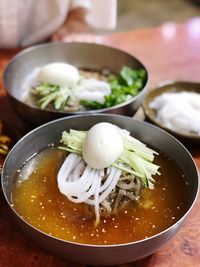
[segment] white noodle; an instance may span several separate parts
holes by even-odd
[[[111,170],[111,168],[108,168],[107,170],[107,174],[108,176],[104,183],[100,188],[100,192],[104,191],[110,184],[112,181],[112,176],[109,175]]]
[[[101,179],[100,172],[97,170],[96,172],[97,174],[95,178],[97,181],[95,192],[94,196],[94,200],[95,204],[94,203],[95,209],[96,220],[95,225],[97,226],[100,220],[99,204],[99,192],[101,183]]]
[[[100,214],[99,207],[100,203],[105,201],[105,200],[117,184],[119,179],[121,175],[121,170],[114,167],[109,167],[106,172],[107,178],[101,186],[105,174],[104,170],[97,170],[93,169],[84,163],[80,156],[72,153],[67,156],[67,157],[60,169],[58,175],[57,179],[58,185],[60,192],[66,196],[71,201],[75,203],[85,203],[94,206],[96,218],[96,223],[97,225],[100,219]],[[108,206],[107,209],[111,209]]]
[[[88,177],[88,175],[91,171],[91,168],[88,166],[87,165],[82,176],[77,181],[73,182],[74,181],[71,182],[68,180],[72,171],[80,162],[81,158],[75,154],[71,153],[66,159],[60,169],[57,177],[58,187],[61,193],[62,193],[67,196],[70,195],[76,194],[78,190],[79,194],[85,190],[88,190],[89,186],[88,184],[91,182],[92,176]]]
[[[69,195],[75,195],[80,194],[88,190],[92,183],[93,179],[92,175],[90,174],[93,174],[92,170],[93,169],[88,166],[87,165],[82,175],[77,181],[71,182],[66,183],[66,190],[65,192],[66,196]]]
[[[101,195],[99,199],[99,203],[100,203],[107,198],[107,197],[115,187],[116,186],[119,179],[121,175],[121,170],[118,169],[114,167],[113,166],[110,174],[111,176],[112,174],[113,179],[112,177],[112,182],[110,184]]]
[[[72,178],[72,181],[75,181],[79,179],[80,175],[84,169],[85,164],[84,164],[82,160],[79,164],[74,170]]]
[[[111,179],[111,182],[100,196],[99,199],[99,203],[103,202],[115,187],[118,181],[120,176],[121,176],[121,171],[118,169],[114,167],[111,167],[111,171],[107,179]],[[94,205],[95,204],[94,200],[90,199],[88,199],[88,200],[84,202],[90,205]],[[99,193],[100,195],[100,192]]]
[[[89,189],[87,191],[80,193],[82,194],[77,193],[77,194],[73,196],[77,198],[74,199],[73,197],[71,198],[75,200],[73,201],[76,203],[82,203],[84,202],[93,195],[94,195],[97,183],[96,171],[94,170],[92,170],[90,174],[88,175],[92,177],[92,179]]]
[[[65,176],[67,180],[68,179],[71,172],[74,168],[75,166],[81,162],[81,157],[80,157],[75,154],[71,153],[66,159],[62,166],[61,167],[58,174],[58,185],[59,183],[59,178]]]

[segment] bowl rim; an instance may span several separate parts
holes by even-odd
[[[170,86],[174,86],[184,84],[191,85],[199,85],[199,90],[200,88],[200,82],[187,81],[183,80],[167,80],[162,82],[161,82],[155,87],[147,92],[144,97],[142,104],[142,107],[146,117],[154,124],[159,127],[163,129],[169,133],[176,136],[177,138],[181,138],[187,140],[200,141],[200,135],[199,135],[192,133],[180,132],[166,127],[161,123],[153,116],[150,114],[148,110],[154,111],[152,110],[154,109],[150,108],[148,99],[154,92],[158,92],[160,93],[157,95],[161,95],[163,93],[172,91],[172,88],[167,88]],[[184,91],[188,92],[191,90],[184,89],[182,90],[178,90],[178,92],[180,91]],[[164,90],[165,87],[167,89],[163,92],[159,92],[161,91]],[[156,97],[154,95],[151,100],[152,100]],[[175,91],[176,93],[176,88]],[[200,95],[200,90],[199,93]]]
[[[183,144],[172,135],[161,128],[150,123],[144,121],[140,121],[133,118],[127,117],[122,115],[104,114],[99,114],[89,115],[88,114],[84,115],[70,116],[66,117],[57,119],[46,123],[37,127],[29,132],[20,139],[12,148],[9,152],[4,162],[2,170],[1,179],[1,183],[3,194],[9,207],[15,215],[16,217],[35,231],[37,231],[41,234],[49,238],[52,238],[57,241],[62,242],[73,245],[73,246],[101,248],[109,248],[125,246],[129,246],[135,244],[139,244],[143,242],[147,242],[166,233],[167,232],[177,225],[186,218],[195,204],[199,193],[200,185],[200,180],[199,182],[200,175],[196,163],[193,158],[191,154]],[[71,241],[65,240],[48,234],[32,225],[19,215],[17,211],[13,207],[11,201],[7,198],[3,182],[3,178],[5,174],[5,167],[9,158],[13,151],[22,141],[42,128],[47,127],[57,122],[75,118],[88,117],[88,116],[93,117],[110,117],[125,118],[131,120],[136,121],[141,124],[145,124],[151,127],[160,131],[168,136],[178,143],[185,151],[193,162],[196,171],[197,179],[197,186],[195,196],[191,204],[187,210],[181,218],[169,227],[162,231],[150,237],[139,240],[132,242],[123,243],[107,245],[90,244]],[[28,160],[36,154],[33,154]]]
[[[11,58],[4,69],[3,74],[3,81],[4,87],[8,95],[24,105],[28,108],[37,111],[47,113],[49,112],[53,114],[65,115],[69,116],[70,115],[77,115],[86,114],[101,113],[114,110],[125,106],[130,104],[134,101],[141,97],[147,90],[149,83],[149,73],[147,68],[140,59],[139,59],[133,55],[121,49],[112,46],[96,43],[79,42],[75,42],[61,43],[63,42],[51,43],[47,43],[37,44],[24,49],[16,54],[15,56]],[[101,47],[107,49],[111,49],[117,52],[123,53],[125,55],[132,58],[137,61],[146,72],[147,76],[146,82],[139,93],[135,96],[131,97],[131,99],[127,101],[121,103],[107,108],[81,111],[57,111],[54,109],[50,110],[46,109],[42,109],[36,106],[27,104],[24,100],[17,98],[12,94],[11,93],[7,86],[7,74],[10,67],[18,58],[35,50],[40,49],[46,47],[52,47],[67,46],[70,45],[81,45]]]

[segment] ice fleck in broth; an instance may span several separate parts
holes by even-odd
[[[184,214],[187,204],[187,186],[182,172],[171,159],[161,154],[156,158],[155,163],[161,166],[162,175],[156,177],[155,190],[144,189],[138,203],[130,203],[126,208],[115,215],[106,218],[101,218],[101,223],[95,228],[94,224],[95,216],[88,215],[85,211],[86,207],[85,204],[76,204],[71,202],[63,195],[59,191],[57,185],[57,173],[64,159],[64,153],[60,151],[55,147],[49,147],[30,159],[17,175],[13,185],[12,198],[15,210],[29,223],[48,234],[65,240],[91,244],[114,244],[131,242],[143,239],[159,233],[173,224]]]

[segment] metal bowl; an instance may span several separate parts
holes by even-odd
[[[142,100],[147,88],[148,77],[146,84],[139,94],[128,101],[112,107],[103,109],[86,111],[70,112],[66,112],[47,110],[42,110],[38,107],[27,100],[27,96],[30,89],[27,85],[27,77],[29,77],[35,68],[54,62],[66,62],[80,68],[100,71],[105,68],[110,70],[114,73],[118,73],[123,65],[138,69],[141,68],[146,69],[141,62],[131,55],[117,49],[102,45],[83,43],[50,43],[32,47],[24,50],[12,59],[5,70],[3,79],[6,90],[13,107],[21,117],[30,123],[39,124],[61,117],[72,115],[101,113],[122,114],[128,116],[132,116],[138,109],[141,104]]]
[[[16,218],[22,229],[36,244],[45,250],[59,257],[65,258],[70,261],[84,264],[97,265],[111,265],[131,262],[142,258],[153,253],[157,250],[174,236],[190,211],[196,199],[198,190],[198,173],[194,162],[191,156],[184,146],[172,136],[163,130],[150,124],[119,115],[97,114],[99,115],[90,115],[69,117],[56,120],[39,127],[29,133],[19,141],[11,151],[5,162],[2,174],[2,186],[4,194],[12,213]],[[58,142],[62,131],[72,128],[83,130],[89,129],[93,125],[101,121],[109,122],[117,125],[130,131],[133,136],[163,152],[171,157],[182,170],[188,182],[188,197],[187,210],[180,220],[169,228],[162,232],[149,238],[139,241],[125,244],[113,245],[95,245],[81,244],[73,242],[68,242],[51,236],[40,231],[32,226],[19,216],[13,208],[11,204],[11,199],[12,183],[17,171],[28,158],[52,142]]]

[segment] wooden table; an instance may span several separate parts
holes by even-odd
[[[196,19],[180,25],[170,23],[158,28],[139,30],[98,37],[95,41],[120,48],[136,56],[145,64],[149,71],[150,75],[150,87],[153,87],[159,83],[168,80],[183,80],[200,81],[200,19]],[[62,267],[73,265],[54,257],[44,252],[25,237],[10,216],[5,200],[2,195],[0,206],[0,266],[6,267],[31,266]],[[197,202],[186,222],[174,239],[156,253],[145,259],[135,263],[123,265],[125,266],[160,267],[185,267],[187,266],[196,267],[200,266],[200,194]],[[15,127],[25,130],[25,125],[14,113],[8,103],[3,88],[2,81],[2,73],[3,69],[11,57],[16,54],[17,50],[10,51],[4,50],[0,50],[0,116],[8,120]],[[200,147],[189,147],[189,148],[200,170]]]

